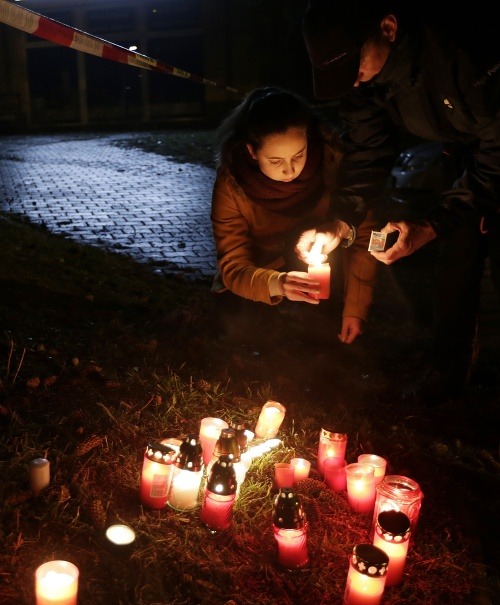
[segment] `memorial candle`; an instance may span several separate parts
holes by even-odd
[[[354,547],[350,560],[349,569],[346,582],[344,597],[342,605],[379,605],[384,591],[389,560],[387,554],[381,549],[370,544],[359,544]]]
[[[348,501],[351,508],[355,512],[363,514],[372,512],[375,503],[376,491],[376,487],[374,481],[374,468],[369,465],[357,463],[353,463],[346,466],[346,477]]]
[[[199,438],[203,451],[203,462],[205,467],[207,467],[212,458],[214,447],[220,435],[221,430],[229,427],[228,423],[221,419],[210,417],[202,418],[200,425]]]
[[[287,487],[281,489],[274,501],[273,522],[274,535],[278,546],[278,560],[281,566],[288,569],[298,569],[304,567],[308,562],[309,558],[307,544],[307,522],[300,496],[294,493],[293,488]]]
[[[324,477],[326,486],[330,489],[336,492],[346,491],[346,470],[347,463],[345,459],[334,457],[327,457],[323,463]]]
[[[380,484],[376,486],[376,497],[371,532],[371,536],[373,536],[378,516],[381,512],[388,510],[394,510],[402,512],[406,514],[410,520],[411,528],[411,539],[414,540],[422,502],[424,495],[418,483],[412,479],[401,475],[386,475]]]
[[[172,483],[167,503],[170,507],[180,511],[193,510],[198,506],[198,494],[201,486],[201,482],[203,474],[203,460],[202,447],[195,435],[188,435],[184,440],[180,447],[178,456],[174,462],[175,466],[172,478]]]
[[[201,520],[208,530],[214,534],[224,530],[230,528],[232,520],[232,513],[237,491],[237,480],[232,460],[229,455],[222,454],[214,463],[211,470],[204,493],[201,514]]]
[[[29,484],[30,488],[33,492],[37,493],[46,487],[50,484],[50,462],[45,458],[35,458],[29,462],[28,468],[29,474]]]
[[[387,463],[385,459],[377,455],[371,454],[360,454],[358,457],[358,463],[368,464],[374,467],[375,486],[381,483],[385,475]]]
[[[302,458],[293,458],[290,462],[294,470],[294,483],[307,479],[309,475],[310,469],[310,462]]]
[[[410,534],[410,521],[407,515],[401,512],[392,510],[382,512],[378,515],[373,542],[373,545],[382,549],[389,556],[389,565],[386,580],[386,586],[396,586],[402,583],[403,579],[403,574],[408,550]]]
[[[75,565],[67,561],[57,560],[45,563],[36,569],[35,576],[36,605],[77,605],[77,600],[79,570]]]
[[[172,447],[159,443],[152,442],[147,445],[143,461],[140,489],[140,500],[143,505],[153,509],[161,509],[166,506],[174,468],[173,464],[177,451]]]
[[[264,438],[269,439],[275,437],[283,421],[285,415],[286,409],[282,404],[276,401],[269,400],[264,405],[261,410],[255,430],[255,436],[259,438]]]
[[[319,294],[311,294],[311,297],[315,299],[328,299],[330,296],[330,287],[331,269],[329,263],[321,263],[321,264],[308,265],[308,272],[312,277],[316,278],[319,283]]]
[[[322,475],[324,474],[323,465],[325,458],[330,457],[335,457],[345,459],[346,448],[347,444],[347,434],[333,432],[326,429],[322,428],[320,432],[317,461],[318,472]]]

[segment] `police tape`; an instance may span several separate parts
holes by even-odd
[[[4,0],[0,0],[0,22],[25,32],[58,44],[89,54],[113,61],[149,70],[161,72],[232,92],[238,93],[238,90],[169,65],[144,55],[125,48],[54,20],[35,12]]]

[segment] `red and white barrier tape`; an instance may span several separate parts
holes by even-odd
[[[89,34],[46,17],[23,7],[4,0],[0,0],[0,21],[15,28],[55,43],[61,45],[106,59],[137,67],[170,74],[179,77],[232,92],[239,93],[236,89],[229,87],[182,70]]]

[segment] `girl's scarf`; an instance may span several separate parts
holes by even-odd
[[[300,175],[291,182],[276,181],[263,174],[258,165],[257,161],[252,158],[246,146],[242,145],[234,150],[232,172],[237,182],[251,201],[272,212],[290,217],[300,215],[315,207],[324,191],[323,170],[323,143],[319,140],[309,140],[308,143],[306,163]]]

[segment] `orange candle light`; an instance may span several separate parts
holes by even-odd
[[[389,558],[389,565],[386,580],[386,586],[396,586],[402,583],[403,579],[403,574],[408,550],[410,535],[410,521],[407,515],[399,511],[390,510],[379,513],[377,520],[373,542],[373,545],[378,547],[385,551]]]
[[[385,587],[387,570],[389,563],[389,559],[386,553],[381,549],[370,544],[358,544],[354,548],[350,558],[350,562],[343,602],[343,605],[380,605]]]
[[[347,434],[343,433],[336,433],[323,428],[321,428],[318,448],[317,463],[318,471],[322,476],[324,473],[323,464],[326,457],[335,457],[345,459],[346,448],[347,444]]]
[[[75,565],[67,561],[56,560],[45,563],[37,568],[35,575],[36,605],[77,605],[77,600],[79,570]]]
[[[303,458],[293,458],[290,462],[294,470],[294,483],[307,479],[309,475],[311,463]]]
[[[308,266],[308,273],[313,277],[319,282],[319,294],[312,294],[311,297],[315,299],[328,299],[330,296],[330,287],[331,269],[329,263],[321,263],[317,264],[312,264]]]
[[[353,463],[346,466],[346,477],[348,502],[353,511],[362,514],[372,512],[374,507],[376,495],[376,488],[374,480],[374,468],[369,465],[357,463]]]
[[[381,483],[385,475],[387,463],[385,459],[377,455],[371,454],[360,454],[358,457],[358,463],[368,464],[374,467],[375,486]]]
[[[275,475],[276,486],[280,489],[284,487],[293,487],[294,482],[295,470],[291,463],[275,463],[274,467]]]
[[[323,463],[324,477],[326,486],[330,489],[336,492],[346,491],[346,470],[347,463],[345,459],[334,457],[327,457]]]

